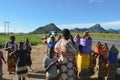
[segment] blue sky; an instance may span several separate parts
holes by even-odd
[[[66,28],[70,29],[77,28],[87,28],[92,26],[97,23],[100,23],[102,27],[106,29],[111,28],[116,29],[120,29],[120,0],[0,0],[0,32],[4,32],[4,22],[8,21],[9,22],[9,31],[18,33],[19,32],[26,32],[24,33],[30,32],[41,26],[43,26],[50,23],[54,23],[61,29]]]

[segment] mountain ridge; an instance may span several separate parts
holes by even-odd
[[[76,28],[69,30],[72,32],[82,32],[87,31],[97,33],[120,33],[120,28],[119,30],[109,29],[107,30],[102,27],[101,26],[100,24],[96,24],[94,25],[89,28]]]
[[[96,24],[94,25],[89,28],[80,28],[68,29],[72,32],[81,32],[88,31],[94,33],[120,33],[120,29],[116,30],[112,29],[109,29],[107,30],[102,27],[101,26],[100,24]],[[59,32],[63,31],[54,24],[55,23],[51,23],[44,26],[41,26],[36,29],[32,32],[31,33],[35,34],[39,34],[50,33],[51,31],[55,31]]]
[[[60,32],[62,30],[58,28],[54,23],[49,23],[51,24],[48,24],[44,26],[39,27],[32,32],[30,33],[37,34],[42,34],[47,33],[51,33],[51,31],[55,31]]]

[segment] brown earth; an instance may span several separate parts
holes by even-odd
[[[33,71],[29,71],[28,74],[28,78],[27,76],[26,80],[45,80],[45,75],[43,65],[43,58],[45,58],[46,54],[46,45],[40,44],[36,46],[33,46],[32,49],[32,54],[31,52],[32,64],[33,62],[32,67]],[[10,76],[7,71],[7,67],[6,64],[3,64],[3,80],[5,79],[6,80],[17,80],[17,78],[14,74],[10,74]],[[6,52],[2,49],[2,50],[4,53]]]

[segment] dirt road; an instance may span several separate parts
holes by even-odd
[[[33,48],[32,51],[31,55],[33,64],[32,63],[32,68],[34,71],[33,72],[31,71],[28,72],[28,78],[27,76],[26,80],[45,80],[45,75],[43,65],[43,58],[45,58],[46,54],[46,45],[41,44],[31,47]],[[3,77],[4,79],[2,80],[6,79],[4,80],[17,80],[16,76],[13,74],[9,75],[7,71],[7,67],[5,63],[3,66]],[[6,52],[4,50],[1,51]]]

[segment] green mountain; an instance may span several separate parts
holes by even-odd
[[[120,33],[120,31],[112,29],[108,29],[107,32],[112,33]]]
[[[95,25],[89,28],[85,28],[79,29],[80,28],[71,29],[71,32],[82,32],[86,31],[93,32],[106,32],[106,30],[102,28],[100,24],[95,24]]]
[[[88,31],[88,28],[84,28],[80,29],[79,28],[75,28],[70,30],[72,32],[81,32]]]
[[[82,29],[78,28],[70,29],[71,32],[81,32],[88,31],[94,33],[120,33],[120,29],[118,30],[110,29],[106,30],[103,28],[102,28],[100,24],[96,24],[94,25],[89,28],[80,28]],[[38,28],[32,32],[30,33],[36,34],[40,34],[51,33],[49,32],[54,31],[61,32],[61,28],[60,30],[54,23],[49,23],[51,24],[48,24],[44,26],[42,26]]]
[[[102,28],[100,24],[95,24],[95,25],[89,28],[88,31],[91,32],[95,32],[102,33],[100,32],[105,32],[107,31],[103,28]]]
[[[51,31],[55,31],[60,32],[61,31],[55,24],[51,23],[49,24],[48,24],[44,26],[42,26],[38,28],[32,32],[31,33],[35,34],[39,34],[50,33]]]
[[[78,29],[80,28],[76,28],[69,30],[72,32],[82,32],[87,31],[95,33],[120,33],[120,29],[118,30],[110,29],[106,30],[103,28],[102,28],[100,24],[96,24],[91,27],[89,28],[84,28]]]

